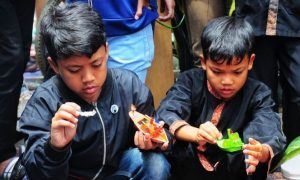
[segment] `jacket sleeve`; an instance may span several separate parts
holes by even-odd
[[[192,103],[192,90],[194,89],[193,84],[193,80],[192,76],[197,76],[197,75],[190,73],[182,73],[178,78],[177,82],[170,89],[167,93],[167,95],[164,100],[163,99],[157,111],[159,121],[160,120],[164,120],[169,127],[177,121],[181,121],[181,125],[183,120],[187,122],[191,115]]]
[[[271,92],[265,85],[261,84],[254,93],[252,100],[250,103],[251,109],[252,112],[248,113],[251,114],[251,119],[244,129],[244,133],[243,135],[245,144],[247,143],[249,138],[251,137],[259,141],[260,143],[268,145],[272,148],[271,156],[276,155],[281,152],[284,148],[286,143],[285,137],[282,130],[282,125],[278,114],[273,111],[274,103],[271,97]]]
[[[71,154],[70,147],[66,147],[65,149],[61,150],[57,150],[51,147],[49,140],[50,138],[51,120],[59,105],[58,101],[54,101],[58,98],[56,97],[51,97],[51,93],[47,90],[37,90],[28,102],[24,111],[19,121],[20,131],[26,135],[26,150],[23,157],[22,162],[26,169],[26,172],[29,178],[34,180],[37,179],[67,179],[68,171],[68,160]]]

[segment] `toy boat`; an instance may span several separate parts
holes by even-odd
[[[225,139],[217,140],[217,145],[223,150],[229,152],[233,152],[242,150],[243,143],[237,132],[233,133],[231,129],[229,129],[231,128],[227,129],[228,137],[228,139]]]
[[[168,143],[168,139],[164,130],[163,127],[159,127],[159,125],[155,122],[154,118],[142,114],[136,111],[135,110],[133,107],[132,109],[129,113],[130,118],[131,118],[135,125],[141,132],[150,134],[150,138],[155,142],[160,143]]]

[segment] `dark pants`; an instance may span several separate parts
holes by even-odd
[[[172,180],[183,180],[181,179],[190,180],[211,180],[209,179],[216,180],[265,180],[267,176],[267,164],[259,164],[256,168],[256,172],[251,175],[247,175],[246,172],[245,155],[241,152],[236,153],[229,153],[221,158],[217,166],[214,171],[206,171],[201,164],[197,156],[188,155],[189,157],[185,156],[185,158],[170,157],[171,171]]]
[[[267,84],[271,89],[273,94],[273,98],[278,106],[278,83],[280,82],[282,87],[283,93],[282,101],[283,109],[283,128],[284,132],[287,137],[287,141],[288,143],[298,136],[300,136],[300,38],[280,37],[272,36],[274,37],[262,36],[256,38],[254,48],[254,52],[256,55],[252,72],[253,76]]]
[[[32,37],[32,31],[34,8],[35,0],[1,0],[0,3],[0,162],[9,158],[15,155],[14,143],[19,139],[16,131],[17,111],[17,107],[20,94],[20,91],[23,80],[23,74],[25,67],[25,65],[29,58],[30,49]]]

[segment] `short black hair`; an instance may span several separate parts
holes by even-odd
[[[46,48],[51,58],[55,61],[68,58],[74,56],[86,56],[90,58],[102,45],[106,45],[106,38],[103,24],[102,19],[97,12],[96,12],[90,7],[84,3],[73,3],[69,4],[61,4],[58,6],[53,6],[49,8],[47,13],[42,17],[40,25],[41,34],[46,46]]]
[[[206,25],[201,36],[201,41],[204,59],[208,59],[208,58],[217,63],[222,63],[227,61],[227,64],[231,64],[234,57],[236,57],[239,64],[246,55],[251,55],[254,38],[254,33],[252,28],[250,24],[246,20],[234,17],[224,16],[225,17],[220,17],[212,20]]]

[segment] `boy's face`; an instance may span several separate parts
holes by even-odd
[[[86,56],[74,56],[67,59],[60,60],[55,63],[50,59],[49,62],[51,66],[57,74],[59,74],[67,86],[74,92],[87,102],[89,103],[96,102],[100,94],[107,75],[108,46],[106,45],[101,47],[92,55],[91,59]]]
[[[249,59],[249,56],[245,56],[242,61],[238,64],[237,65],[237,60],[235,57],[232,62],[229,66],[225,60],[221,65],[216,63],[210,59],[205,60],[201,57],[201,63],[204,70],[206,70],[207,78],[211,86],[215,92],[220,97],[225,100],[228,100],[235,96],[245,83],[248,75],[248,71],[252,69],[254,58],[255,60],[255,56],[256,55],[252,54]]]

